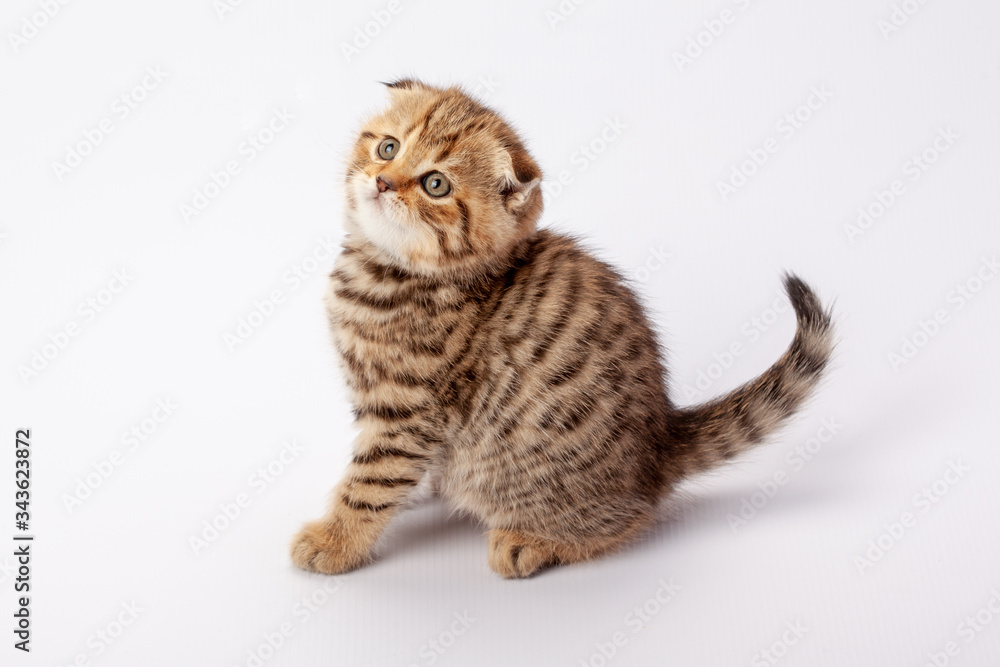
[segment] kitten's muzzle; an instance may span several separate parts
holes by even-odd
[[[396,188],[394,183],[382,175],[381,174],[376,177],[376,185],[379,193],[383,193],[389,190],[395,190]]]

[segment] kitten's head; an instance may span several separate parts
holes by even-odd
[[[392,96],[390,107],[367,122],[356,143],[347,172],[347,228],[400,268],[425,275],[473,275],[493,271],[502,266],[517,243],[532,233],[542,209],[541,172],[511,127],[498,115],[456,88],[440,89],[409,79],[387,84]]]

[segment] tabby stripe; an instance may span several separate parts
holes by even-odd
[[[427,446],[443,444],[443,440],[433,433],[429,433],[417,426],[413,425],[409,425],[399,429],[404,433],[419,437],[421,442],[426,443]]]
[[[599,463],[609,463],[606,451],[600,447],[594,447],[592,446],[582,450],[586,455],[578,455],[573,458],[573,467],[574,471],[583,472],[588,472],[593,470],[597,467]],[[565,465],[565,458],[563,458],[552,462],[557,465]]]
[[[417,460],[427,460],[427,457],[422,454],[412,452],[398,448],[388,447],[376,447],[363,453],[355,455],[352,460],[357,464],[369,464],[377,462],[387,458],[401,458]]]
[[[495,377],[489,388],[477,402],[474,409],[468,410],[464,413],[462,424],[464,426],[481,419],[487,409],[491,409],[492,413],[486,421],[491,425],[495,423],[498,410],[496,406],[497,398],[497,392],[501,390],[500,383],[505,381],[501,378]],[[503,393],[498,399],[501,403],[511,398],[520,388],[516,373],[503,386]]]
[[[420,279],[407,272],[387,264],[380,264],[370,261],[359,262],[355,268],[360,269],[367,273],[373,280],[380,281],[391,280],[398,283],[404,283],[412,281],[418,281],[418,289],[430,289],[438,287],[432,281],[424,279]]]
[[[468,125],[460,131],[460,134],[466,135],[473,134],[485,128],[487,124],[486,120],[483,118],[479,118]]]
[[[404,372],[396,372],[385,376],[385,379],[397,385],[408,387],[421,387],[426,385],[428,381],[418,376],[409,374]]]
[[[531,312],[537,312],[538,307],[545,299],[548,294],[548,289],[552,280],[555,276],[557,268],[550,265],[546,271],[539,277],[538,281],[525,288],[526,292],[530,290],[530,297],[532,300],[529,306]]]
[[[505,442],[509,437],[521,420],[521,417],[524,411],[523,408],[517,411],[517,413],[503,421],[499,426],[497,439],[502,442]]]
[[[388,371],[383,365],[374,360],[368,360],[369,367],[366,369],[362,367],[358,369],[352,368],[356,375],[362,378],[367,385],[373,386],[379,383],[387,382],[393,382],[402,386],[424,386],[426,383],[419,378],[402,373],[396,373]],[[342,355],[348,353],[342,351]],[[369,378],[374,375],[374,379]]]
[[[365,325],[352,319],[340,318],[334,323],[350,331],[350,334],[364,341],[375,343],[382,343],[385,341],[377,335],[377,331],[369,325]]]
[[[463,248],[466,253],[472,252],[470,229],[470,216],[468,208],[464,201],[460,199],[456,199],[456,204],[459,210],[461,217],[461,227]]]
[[[472,401],[477,395],[482,385],[482,376],[485,375],[480,361],[477,368],[469,367],[455,375],[449,386],[449,391],[453,398],[452,403],[460,414],[466,414]]]
[[[456,141],[460,137],[459,133],[453,133],[442,138],[441,141],[445,146],[437,157],[435,161],[440,163],[449,157],[455,146]]]
[[[515,405],[513,403],[515,397],[520,393],[522,386],[519,377],[515,374],[508,383],[503,394],[491,404],[491,411],[485,418],[490,425],[495,425],[499,418],[504,414],[505,408],[511,408],[510,412],[514,412],[518,415],[527,408],[523,403]],[[486,406],[481,406],[476,415],[477,419],[482,414],[483,410]],[[525,400],[530,402],[530,398],[525,397]],[[490,400],[488,396],[483,400]]]
[[[359,501],[349,497],[347,494],[343,494],[341,498],[344,504],[352,509],[359,511],[380,512],[398,505],[394,502],[379,505],[375,505],[364,501]]]
[[[455,360],[465,358],[467,354],[471,358],[478,357],[482,347],[487,341],[488,336],[478,336],[480,329],[489,322],[505,304],[506,299],[515,283],[519,278],[522,284],[529,280],[534,269],[535,263],[528,263],[527,252],[525,257],[521,259],[506,272],[502,279],[502,285],[499,280],[492,286],[489,296],[481,310],[476,316],[473,330],[467,340],[466,344],[455,357]],[[472,345],[477,342],[481,344],[473,351]],[[529,245],[536,245],[533,240]]]
[[[445,212],[439,204],[425,203],[419,203],[419,211],[421,219],[434,223],[430,226],[443,226],[447,221]]]
[[[380,297],[369,294],[363,293],[347,287],[340,287],[336,289],[335,294],[339,297],[352,302],[375,310],[386,311],[396,310],[401,306],[409,302],[412,298],[412,290],[407,294],[397,293],[387,297]]]
[[[355,408],[354,412],[356,419],[372,416],[389,421],[410,419],[422,406],[417,406],[413,408],[398,407],[383,405],[363,405]]]
[[[442,356],[445,351],[445,340],[435,341],[412,340],[407,343],[407,349],[412,353],[435,357]]]
[[[614,394],[620,390],[625,380],[625,372],[615,363],[609,361],[599,375],[597,379],[608,382],[608,392]]]
[[[513,357],[513,348],[522,341],[529,341],[539,336],[535,329],[539,312],[539,305],[547,295],[547,289],[556,271],[555,267],[550,267],[539,279],[538,283],[529,283],[530,273],[523,281],[523,288],[524,296],[517,300],[523,304],[521,310],[527,311],[527,318],[518,331],[514,334],[515,340],[511,341],[505,338],[501,342]],[[529,298],[535,299],[531,303],[525,303]],[[514,318],[508,316],[504,319],[508,321]],[[533,293],[530,298],[528,295],[533,289]]]
[[[423,120],[423,125],[421,131],[422,134],[427,128],[434,114],[444,103],[446,99],[438,99],[426,113]]]
[[[635,343],[638,341],[634,338],[626,338],[624,346],[624,351],[623,360],[630,362],[634,362],[641,357],[639,346]]]
[[[548,268],[538,281],[529,286],[534,291],[531,295],[532,302],[527,307],[532,313],[536,312],[538,308],[548,295],[550,283],[557,273],[563,269],[564,263],[555,261],[562,258],[566,253],[564,249],[559,249],[544,258],[544,262],[548,264]],[[576,287],[576,281],[578,277],[575,273],[571,282],[571,287]]]
[[[358,483],[389,488],[404,486],[413,486],[418,484],[418,480],[407,478],[393,478],[371,477],[362,477],[352,479]]]
[[[365,376],[365,369],[362,363],[353,353],[346,349],[339,349],[340,354],[342,359],[346,362],[352,373],[358,376]]]
[[[483,329],[488,328],[491,321],[503,305],[508,294],[520,275],[522,282],[530,277],[534,268],[534,263],[529,261],[531,256],[531,249],[539,244],[539,240],[533,239],[525,244],[524,249],[513,264],[501,278],[495,280],[484,290],[479,312],[473,316],[472,328],[465,340],[465,344],[454,353],[447,362],[452,365],[463,359],[475,359],[483,355],[483,345],[488,344],[489,335],[483,335]],[[468,423],[470,415],[466,413],[465,423]]]
[[[437,444],[441,442],[440,438],[433,433],[427,431],[415,424],[408,424],[397,427],[393,427],[393,430],[384,434],[383,437],[389,438],[393,438],[405,435],[409,435],[414,436],[418,439],[417,444],[426,450],[429,444]]]
[[[597,399],[593,394],[583,394],[575,401],[567,401],[559,410],[549,409],[542,415],[539,421],[539,426],[546,430],[556,430],[564,433],[573,431],[590,418]]]
[[[375,134],[369,131],[362,131],[359,136],[362,139],[372,140],[376,138]]]
[[[562,384],[571,379],[579,372],[589,359],[589,355],[583,354],[578,356],[556,371],[549,376],[546,381],[549,386],[556,386]]]
[[[596,312],[586,326],[582,329],[577,337],[576,343],[576,347],[584,349],[590,349],[592,345],[596,344],[604,350],[604,344],[608,342],[608,338],[600,335],[607,332],[606,323],[607,308],[603,299],[598,299],[595,305]]]
[[[571,316],[577,307],[580,283],[578,274],[574,273],[570,279],[569,293],[564,296],[562,308],[550,328],[536,347],[532,355],[532,361],[537,363],[545,357],[554,342],[558,339],[562,332],[569,325]]]
[[[607,351],[614,347],[616,343],[620,342],[622,335],[627,327],[626,322],[620,321],[614,325],[608,333],[607,337],[600,341],[600,347],[603,351]]]
[[[447,235],[443,228],[436,227],[435,230],[440,251],[445,258],[449,259],[453,259],[455,256],[451,250],[447,240]]]

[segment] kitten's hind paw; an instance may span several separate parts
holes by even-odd
[[[368,545],[361,545],[347,533],[341,523],[321,520],[307,523],[294,538],[291,545],[291,556],[294,563],[301,569],[324,574],[340,574],[361,567],[370,561]]]
[[[498,529],[491,529],[489,533],[489,566],[497,573],[506,578],[526,578],[544,567],[556,564],[559,560],[550,542],[517,531]]]

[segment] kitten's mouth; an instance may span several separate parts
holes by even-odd
[[[376,189],[369,197],[371,207],[374,213],[382,217],[389,217],[394,208],[393,204]]]
[[[400,227],[395,215],[396,209],[395,202],[390,201],[386,198],[376,191],[374,195],[369,198],[371,205],[372,213],[385,223],[388,223],[395,227]]]

